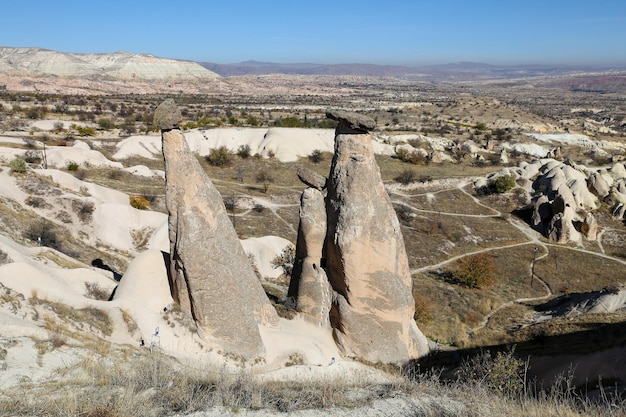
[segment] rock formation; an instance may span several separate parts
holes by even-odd
[[[198,325],[201,337],[215,340],[229,352],[248,358],[258,357],[265,352],[259,331],[259,323],[277,323],[277,316],[252,269],[227,214],[222,198],[188,147],[183,134],[178,128],[181,120],[180,114],[172,100],[166,100],[155,112],[155,124],[162,130],[163,153],[165,161],[166,187],[166,205],[169,213],[170,265],[170,283],[173,297],[183,310],[189,312]]]
[[[115,300],[124,299],[137,303],[147,310],[156,313],[163,312],[164,308],[172,302],[165,261],[162,252],[157,250],[147,250],[138,255],[130,264],[116,289],[112,298]]]
[[[413,318],[414,302],[412,295],[412,281],[399,222],[382,182],[379,169],[374,158],[372,139],[367,130],[372,129],[376,123],[361,116],[339,112],[328,112],[327,116],[339,122],[335,139],[335,152],[327,185],[328,193],[326,205],[328,222],[325,245],[326,271],[336,295],[332,308],[331,317],[335,340],[347,355],[354,356],[373,362],[401,362],[424,355],[428,349],[426,340],[417,327]]]
[[[595,172],[590,175],[588,182],[588,186],[591,191],[600,198],[603,198],[609,195],[610,188],[606,181],[600,173]]]
[[[585,218],[581,226],[581,232],[586,239],[594,242],[597,238],[598,228],[598,224],[595,218],[592,213],[588,213]]]
[[[305,184],[308,186],[318,190],[323,190],[326,186],[327,179],[321,175],[318,174],[311,170],[304,167],[299,167],[297,173],[298,178]]]
[[[306,319],[321,327],[329,327],[329,316],[332,299],[332,290],[322,263],[323,254],[322,253],[327,227],[325,201],[322,192],[315,188],[308,188],[301,194],[300,221],[296,246],[296,256],[288,295],[296,300],[296,308]]]

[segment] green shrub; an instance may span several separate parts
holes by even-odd
[[[73,161],[69,161],[67,165],[67,169],[70,171],[77,171],[79,167],[79,165],[78,163]]]
[[[303,121],[296,117],[283,117],[285,118],[276,119],[274,122],[274,126],[279,127],[305,127]]]
[[[211,165],[216,166],[227,166],[231,164],[231,155],[229,150],[224,146],[220,147],[211,149],[210,154],[206,157],[206,161]]]
[[[515,181],[515,177],[512,175],[504,175],[497,178],[493,184],[494,190],[498,193],[502,193],[507,192],[514,188],[516,184]]]
[[[257,118],[253,116],[248,116],[246,120],[246,124],[252,126],[258,126],[259,124],[259,122]]]
[[[129,196],[130,204],[133,208],[140,210],[146,210],[150,208],[150,203],[144,196],[140,196],[134,195],[136,196]]]
[[[98,124],[101,129],[106,130],[110,130],[116,128],[116,126],[114,122],[110,119],[106,118],[102,118],[98,120]]]
[[[19,157],[15,157],[14,159],[9,162],[9,167],[12,173],[13,172],[18,173],[22,173],[26,172],[28,168],[27,167],[26,162],[23,158]]]
[[[94,129],[90,127],[80,126],[73,124],[72,126],[76,131],[79,136],[95,136],[96,133]]]

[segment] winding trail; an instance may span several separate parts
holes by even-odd
[[[488,252],[534,244],[537,251],[540,246],[544,253],[529,263],[528,268],[528,273],[531,278],[531,285],[536,280],[545,290],[545,294],[537,297],[519,298],[505,302],[488,313],[478,325],[469,330],[470,335],[487,326],[491,318],[500,311],[512,305],[546,300],[551,298],[554,294],[548,283],[534,273],[534,263],[549,256],[551,246],[571,250],[604,258],[626,265],[626,261],[606,254],[602,245],[601,238],[606,229],[599,231],[597,239],[600,252],[593,251],[578,247],[570,247],[547,242],[541,240],[541,235],[525,223],[517,219],[510,217],[506,219],[509,224],[524,234],[528,240],[523,242],[496,247],[484,248],[452,257],[444,261],[411,270],[411,275],[435,269],[439,269],[464,257]],[[460,190],[472,199],[474,203],[494,213],[492,214],[463,214],[423,209],[418,208],[404,201],[398,200],[393,200],[394,204],[400,205],[416,212],[462,217],[487,218],[502,217],[503,213],[482,203],[478,198],[470,193],[465,189],[470,181],[461,181],[454,187],[450,187],[433,192],[410,194],[395,190],[391,193],[406,198],[431,195],[456,190]]]

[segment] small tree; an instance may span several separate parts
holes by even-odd
[[[267,193],[269,186],[270,183],[274,182],[274,178],[266,171],[262,170],[257,173],[256,178],[256,182],[262,184],[263,186],[263,193]]]
[[[487,254],[482,253],[477,255],[466,256],[457,261],[457,270],[454,274],[455,279],[460,283],[471,288],[479,288],[492,285],[495,280],[495,265],[491,256]]]
[[[275,268],[281,268],[285,275],[291,276],[295,260],[295,246],[292,244],[287,245],[281,252],[281,253],[271,260],[271,265]]]

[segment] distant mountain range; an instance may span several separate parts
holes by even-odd
[[[96,92],[104,94],[115,92],[128,93],[155,93],[159,92],[190,93],[214,92],[222,88],[227,90],[230,83],[223,83],[223,77],[272,74],[285,75],[390,77],[413,81],[440,82],[465,82],[534,79],[545,85],[579,91],[590,91],[603,93],[626,91],[626,67],[614,68],[587,66],[563,66],[529,65],[507,66],[467,62],[417,67],[365,64],[331,64],[297,63],[287,64],[253,61],[248,61],[236,64],[222,64],[177,60],[157,57],[153,55],[122,52],[95,54],[66,53],[38,48],[24,48],[0,47],[0,88],[9,90],[77,93]]]
[[[626,66],[616,68],[585,66],[524,65],[508,66],[466,62],[427,66],[414,67],[367,64],[334,64],[330,65],[307,63],[299,63],[287,64],[253,61],[246,61],[241,63],[229,64],[220,64],[208,62],[198,62],[204,67],[222,76],[260,75],[269,74],[314,75],[343,75],[389,77],[414,80],[435,81],[463,81],[505,79],[535,77],[558,76],[578,73],[599,72],[615,69],[620,70],[626,70]]]

